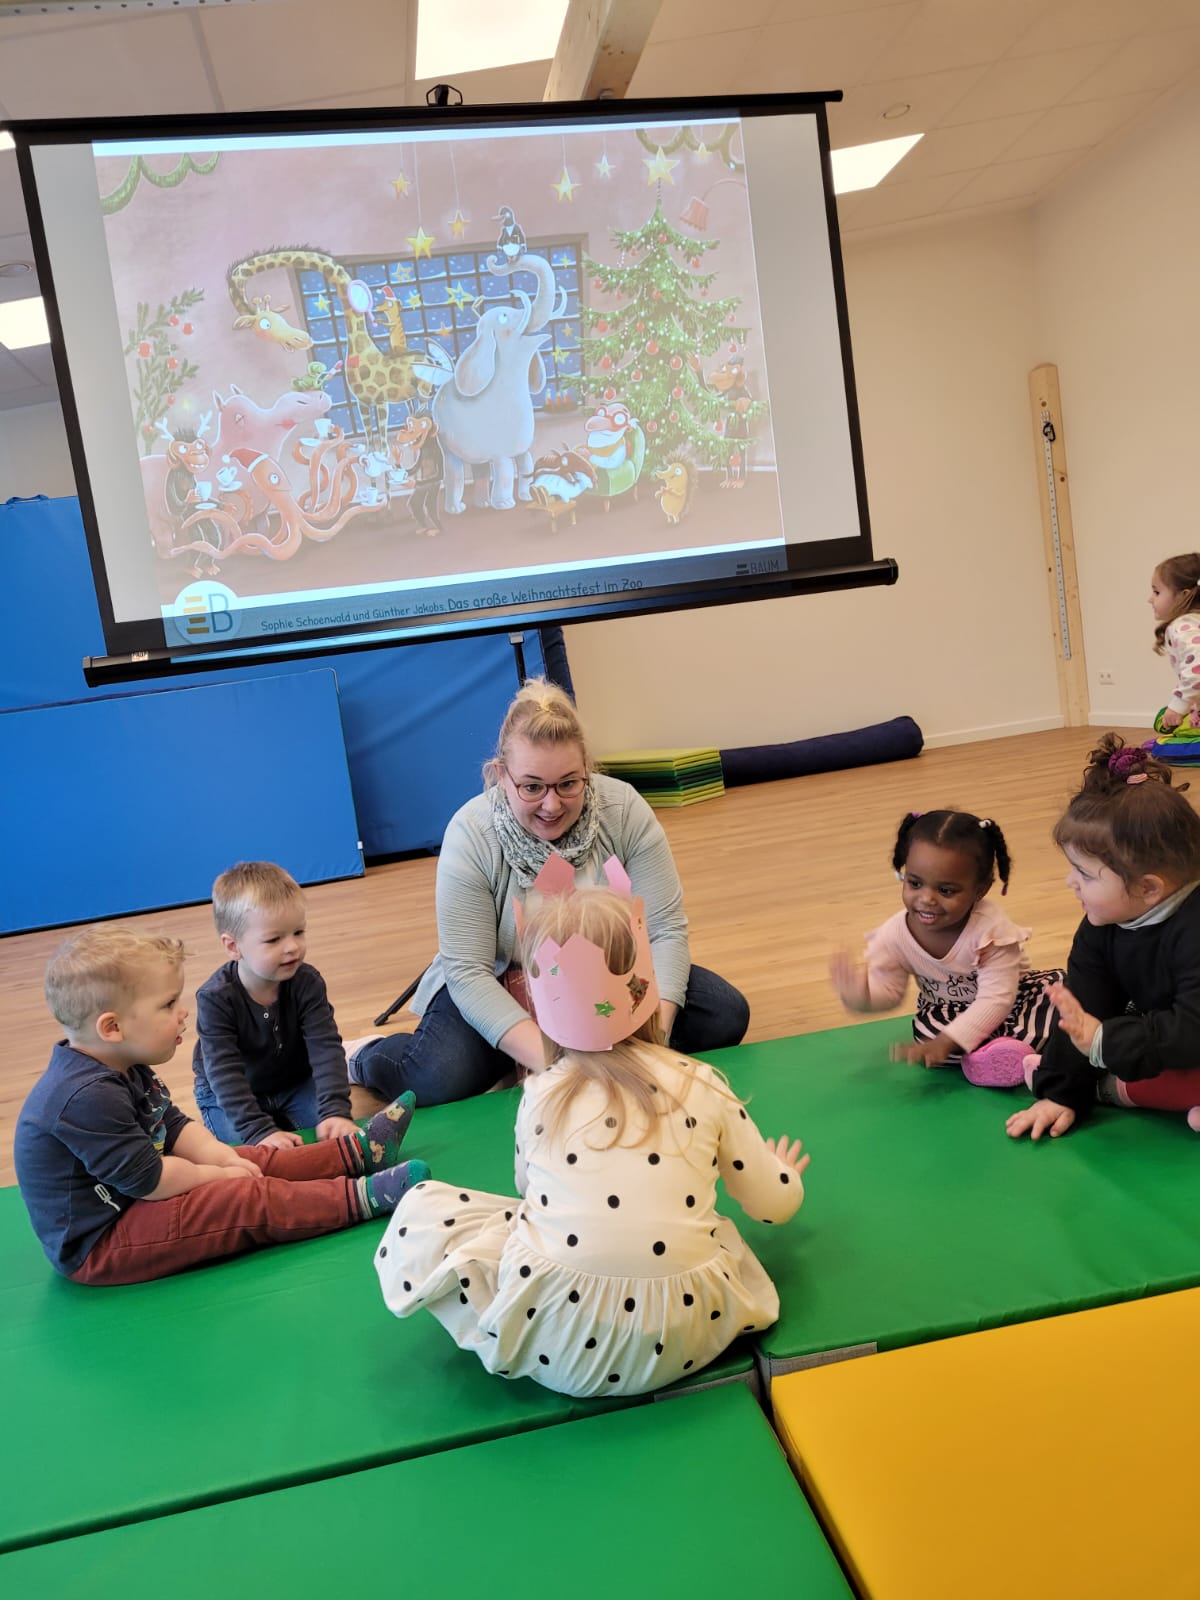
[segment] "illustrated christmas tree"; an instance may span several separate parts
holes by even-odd
[[[135,324],[128,332],[123,354],[134,361],[132,392],[135,423],[144,455],[163,446],[156,424],[164,417],[173,425],[171,410],[181,389],[196,378],[199,368],[179,352],[178,336],[190,336],[194,329],[187,313],[204,299],[204,290],[190,287],[152,312],[147,303],[138,303]]]
[[[673,227],[663,213],[660,183],[654,211],[640,229],[613,231],[612,242],[619,252],[619,265],[607,266],[584,256],[593,291],[609,303],[584,307],[583,361],[588,370],[580,385],[591,400],[623,400],[646,435],[646,469],[652,470],[683,451],[698,465],[718,466],[728,459],[731,447],[724,441],[730,404],[708,388],[694,367],[728,346],[728,356],[738,353],[748,329],[736,321],[740,297],[709,298],[717,273],[703,270],[703,257],[721,241],[688,237]],[[767,410],[765,402],[751,400],[742,412],[749,422]]]

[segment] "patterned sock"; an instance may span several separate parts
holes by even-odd
[[[357,1124],[360,1130],[359,1141],[362,1150],[365,1173],[371,1174],[395,1165],[400,1158],[400,1149],[411,1121],[416,1102],[415,1093],[406,1090],[397,1099],[370,1118],[361,1119]]]
[[[431,1174],[428,1164],[418,1159],[414,1159],[354,1180],[357,1202],[363,1219],[391,1214],[410,1187],[429,1178]]]

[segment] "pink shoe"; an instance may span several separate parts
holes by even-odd
[[[1018,1039],[1004,1037],[993,1040],[964,1055],[962,1062],[962,1071],[968,1082],[976,1086],[999,1088],[1013,1088],[1025,1083],[1025,1060],[1030,1054],[1028,1044]]]

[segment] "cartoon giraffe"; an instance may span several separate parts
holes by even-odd
[[[361,407],[370,447],[387,457],[388,405],[430,395],[433,387],[418,375],[418,367],[427,359],[421,352],[406,348],[385,353],[377,347],[368,329],[365,313],[371,306],[371,288],[354,279],[343,265],[328,254],[306,246],[285,247],[247,257],[231,265],[226,273],[229,296],[239,319],[254,316],[254,307],[245,290],[251,278],[275,270],[320,272],[340,298],[344,312],[347,349],[344,367],[345,381]]]

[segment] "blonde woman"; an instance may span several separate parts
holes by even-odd
[[[581,885],[604,882],[603,862],[615,855],[647,909],[648,929],[661,1000],[659,1022],[674,1048],[690,1053],[738,1044],[748,1027],[749,1009],[744,997],[721,977],[691,963],[681,887],[665,833],[650,807],[629,784],[594,771],[587,740],[574,705],[565,692],[539,678],[526,683],[507,709],[493,757],[484,767],[485,791],[460,808],[446,829],[438,864],[436,894],[439,952],[419,985],[412,1007],[422,1020],[414,1034],[369,1039],[348,1047],[351,1079],[391,1100],[407,1089],[415,1092],[418,1105],[438,1104],[482,1093],[517,1065],[528,1070],[544,1064],[543,1037],[521,999],[514,909],[553,851],[571,864]]]

